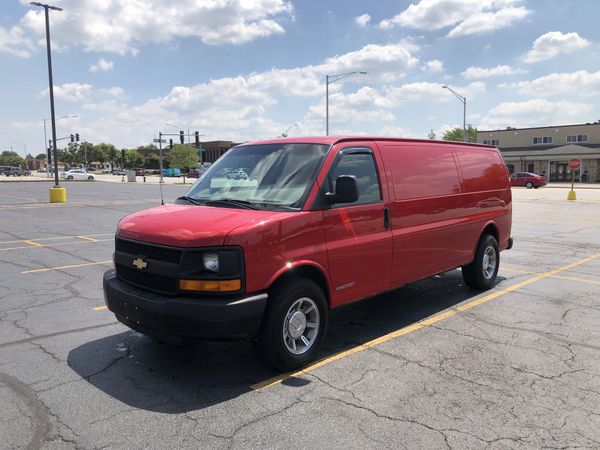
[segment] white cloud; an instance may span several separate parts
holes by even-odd
[[[379,27],[383,29],[389,29],[395,26],[400,26],[431,31],[453,26],[447,37],[455,37],[487,32],[507,27],[524,18],[531,12],[524,7],[518,5],[521,0],[420,0],[417,4],[412,4],[405,10],[393,17],[380,22]]]
[[[523,70],[511,67],[507,65],[500,65],[493,67],[489,68],[475,67],[473,66],[468,68],[460,74],[467,79],[474,79],[487,78],[496,76],[500,76],[520,74],[525,73]]]
[[[8,53],[25,58],[30,56],[30,52],[35,48],[33,41],[26,34],[21,27],[17,26],[7,29],[0,26],[0,52]]]
[[[444,68],[444,67],[442,62],[438,60],[430,60],[425,63],[423,67],[423,70],[430,73],[434,74],[443,72]]]
[[[592,109],[591,105],[566,101],[551,102],[545,99],[533,99],[522,102],[504,102],[491,109],[479,125],[478,129],[482,130],[491,129],[503,129],[509,126],[521,128],[522,127],[545,126],[568,122],[585,122],[586,116]]]
[[[355,23],[360,27],[364,27],[368,26],[371,20],[371,16],[368,14],[364,14],[354,18]]]
[[[534,63],[550,59],[560,54],[568,53],[578,49],[586,48],[591,43],[585,39],[580,37],[576,32],[562,34],[564,33],[555,31],[546,33],[538,37],[534,42],[531,50],[525,56],[524,61],[527,63]]]
[[[584,70],[565,73],[554,73],[534,79],[530,81],[522,81],[514,83],[498,85],[502,88],[513,89],[524,95],[546,97],[558,95],[567,95],[572,96],[577,95],[585,97],[589,96],[600,95],[600,71],[591,73]]]
[[[92,90],[93,86],[91,84],[83,83],[66,83],[62,85],[54,85],[54,94],[55,98],[63,99],[69,101],[78,101],[83,100],[87,98],[92,94]],[[46,88],[41,93],[42,96],[47,96],[50,89]]]
[[[196,37],[206,44],[241,44],[263,37],[284,33],[283,22],[293,14],[293,6],[291,2],[283,0],[147,0],[143,2],[124,0],[115,0],[108,2],[93,0],[64,0],[60,5],[65,10],[52,16],[52,28],[53,40],[59,46],[67,47],[79,42],[86,51],[102,51],[123,54],[136,54],[139,46],[149,43],[164,43],[177,38]],[[43,9],[30,9],[21,20],[22,26],[38,37],[44,37],[45,27]]]
[[[113,69],[115,64],[111,61],[103,59],[105,58],[100,58],[96,64],[91,64],[89,70],[94,73],[101,71],[109,71]]]

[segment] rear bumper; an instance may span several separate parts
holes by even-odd
[[[255,336],[258,332],[267,300],[267,293],[249,296],[218,298],[169,297],[136,288],[120,280],[113,269],[104,273],[103,284],[105,303],[109,310],[113,312],[118,320],[134,330],[169,341],[176,341],[185,338],[217,339],[249,337]]]

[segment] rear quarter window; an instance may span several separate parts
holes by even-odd
[[[471,148],[458,148],[457,154],[463,177],[464,187],[466,192],[472,192],[507,188],[507,173],[506,168],[501,158],[497,152],[485,149]]]
[[[387,170],[391,172],[395,199],[403,200],[456,194],[460,193],[460,187],[458,171],[452,152],[447,146],[437,145],[425,145],[405,144],[403,145],[384,145],[383,156]]]

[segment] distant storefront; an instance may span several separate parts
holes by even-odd
[[[478,142],[498,147],[502,153],[510,172],[521,171],[531,172],[542,175],[549,181],[554,182],[571,181],[571,170],[568,165],[569,160],[576,159],[581,161],[580,167],[575,173],[575,180],[582,182],[600,182],[600,122],[585,124],[529,128],[511,128],[504,130],[478,131],[477,136]]]

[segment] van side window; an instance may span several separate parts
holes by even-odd
[[[350,153],[343,156],[332,170],[329,175],[330,190],[333,192],[335,181],[340,175],[351,175],[356,177],[359,195],[359,199],[355,202],[338,206],[347,206],[376,203],[382,200],[381,195],[379,181],[374,159],[372,154],[368,153]]]

